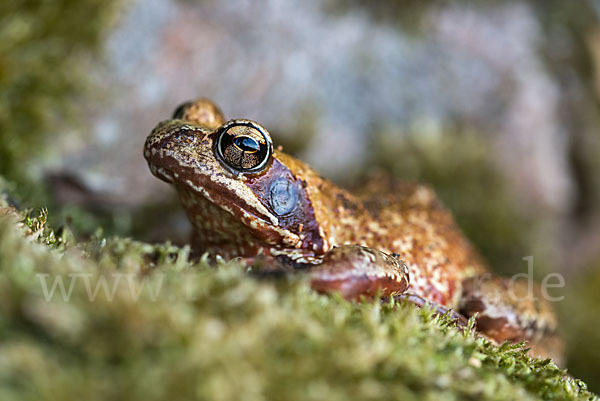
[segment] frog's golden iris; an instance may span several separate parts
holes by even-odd
[[[217,157],[225,166],[238,172],[253,173],[259,172],[266,166],[272,152],[272,145],[263,128],[253,122],[245,120],[234,120],[224,126],[219,131],[215,151]]]

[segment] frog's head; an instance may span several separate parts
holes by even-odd
[[[176,110],[173,119],[160,122],[146,140],[144,154],[152,173],[159,178],[174,185],[201,242],[209,249],[229,245],[231,255],[250,255],[268,249],[271,253],[295,251],[296,256],[323,253],[328,247],[316,218],[307,183],[314,179],[321,179],[308,166],[290,156],[274,151],[271,137],[265,128],[253,121],[238,119],[225,122],[221,112],[209,101],[203,99],[193,102],[185,103]]]

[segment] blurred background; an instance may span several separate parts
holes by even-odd
[[[320,172],[343,186],[360,187],[375,173],[386,172],[397,177],[430,183],[453,213],[462,228],[498,272],[509,275],[528,270],[524,257],[534,256],[534,275],[539,279],[551,271],[563,274],[567,285],[553,294],[565,298],[557,304],[568,348],[569,372],[587,381],[593,391],[600,392],[600,324],[596,314],[600,307],[600,94],[600,1],[396,1],[310,0],[291,2],[268,0],[67,0],[37,1],[15,0],[0,3],[0,173],[12,186],[11,194],[22,208],[48,206],[54,227],[68,225],[83,240],[102,226],[105,234],[130,236],[140,240],[185,243],[189,227],[172,190],[151,175],[142,156],[142,145],[149,131],[184,101],[202,96],[215,100],[229,118],[249,118],[261,122],[284,149],[308,162]]]

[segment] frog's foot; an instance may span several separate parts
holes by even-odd
[[[407,293],[394,296],[394,301],[407,301],[414,304],[420,308],[426,307],[427,308],[432,308],[435,314],[441,315],[445,315],[447,314],[456,322],[456,326],[460,329],[465,329],[468,325],[468,320],[465,316],[451,308],[431,302],[417,295],[410,293]],[[382,302],[387,302],[387,299],[382,299]]]
[[[528,341],[528,346],[532,355],[543,357],[551,357],[559,366],[562,361],[563,345],[557,333],[557,322],[550,303],[544,298],[538,287],[523,281],[517,281],[484,275],[477,277],[469,278],[463,282],[463,292],[459,307],[459,311],[467,317],[471,317],[477,313],[476,319],[477,329],[486,336],[499,343],[507,341],[515,342]]]
[[[385,297],[397,295],[406,291],[409,285],[409,276],[408,269],[404,262],[393,256],[374,249],[355,245],[345,245],[343,246],[335,247],[325,255],[321,263],[315,266],[309,271],[311,287],[320,293],[340,293],[343,298],[350,300],[356,300],[362,297],[372,298],[376,296]]]
[[[301,264],[292,264],[287,259],[283,259],[276,257],[264,255],[257,255],[259,256],[244,257],[238,258],[239,262],[247,268],[249,273],[255,277],[268,279],[273,278],[275,279],[284,278],[310,268],[313,265]]]

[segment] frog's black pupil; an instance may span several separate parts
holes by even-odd
[[[244,136],[239,136],[234,138],[233,143],[237,146],[242,150],[248,152],[255,152],[260,150],[260,144],[254,139],[250,137]]]

